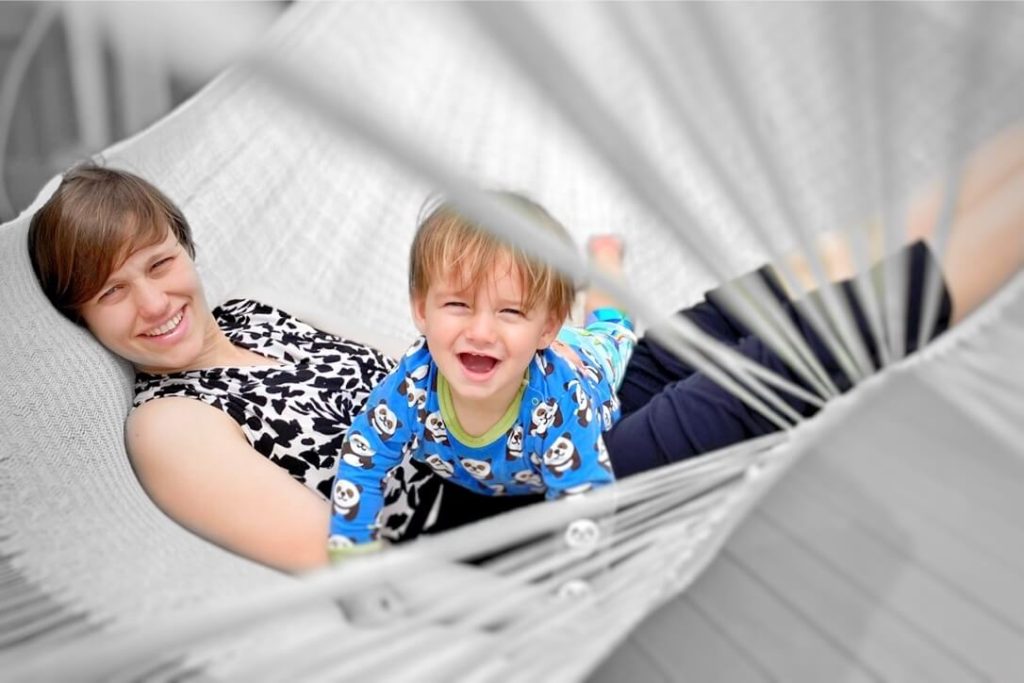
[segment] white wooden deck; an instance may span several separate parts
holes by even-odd
[[[821,439],[747,518],[712,565],[688,591],[650,616],[591,677],[594,682],[633,680],[706,681],[1024,681],[1024,444],[1002,443],[971,424],[962,410],[911,371],[887,379],[885,388],[860,402],[839,428],[829,429],[828,443]],[[1023,400],[1007,408],[1010,416],[1024,417]]]

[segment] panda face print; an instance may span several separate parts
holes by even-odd
[[[523,454],[523,448],[524,430],[521,424],[516,424],[508,435],[506,442],[506,460],[515,460],[521,458]]]
[[[575,380],[570,380],[564,387],[571,393],[576,408],[574,412],[578,423],[581,427],[585,427],[589,425],[593,418],[593,413],[590,400],[579,381]]]
[[[436,411],[426,416],[424,420],[424,424],[426,428],[425,439],[430,442],[446,445],[448,444],[447,430],[442,417],[440,411]]]
[[[413,434],[410,440],[403,445],[401,452],[402,457],[405,458],[414,453],[419,452],[420,443],[417,435]]]
[[[487,461],[469,458],[462,458],[460,462],[462,466],[470,475],[479,480],[486,480],[491,478],[491,464]]]
[[[535,488],[543,488],[543,482],[540,474],[530,470],[525,470],[514,473],[513,479],[517,484],[526,485]]]
[[[549,363],[544,354],[538,353],[535,357],[537,366],[544,377],[554,373],[554,366],[550,363]]]
[[[603,424],[603,430],[606,431],[612,428],[613,420],[613,403],[610,401],[606,401],[601,404],[601,416]]]
[[[388,407],[384,401],[380,401],[372,410],[370,416],[371,425],[381,438],[386,441],[393,437],[398,428],[402,426],[393,411]]]
[[[608,452],[604,443],[603,438],[599,436],[595,444],[595,449],[598,454],[598,459],[597,461],[600,466],[610,473],[613,471]]]
[[[405,353],[405,357],[410,357],[416,354],[419,350],[423,348],[426,342],[425,336],[421,336],[413,343]]]
[[[600,372],[594,367],[590,365],[584,364],[580,369],[582,375],[595,384],[600,382],[601,376]]]
[[[411,377],[407,376],[402,382],[399,389],[406,399],[408,407],[418,409],[424,407],[426,400],[426,391],[417,387]]]
[[[375,453],[369,442],[363,435],[353,432],[349,436],[343,443],[341,451],[342,458],[344,462],[354,467],[362,469],[370,469],[373,465],[373,457]]]
[[[348,520],[354,519],[358,513],[361,496],[361,487],[353,482],[344,479],[340,479],[335,482],[333,494],[333,506],[334,512]]]
[[[400,391],[406,398],[408,407],[418,409],[423,408],[426,402],[426,390],[422,389],[417,386],[429,373],[429,364],[425,364],[416,367],[406,375],[400,386]]]
[[[454,472],[454,465],[445,460],[439,454],[431,454],[424,461],[440,476],[444,478],[450,478]]]
[[[560,427],[563,421],[560,409],[557,403],[554,399],[549,399],[535,406],[531,414],[530,435],[544,435],[550,427]]]
[[[487,486],[493,494],[499,496],[504,495],[506,490],[504,485],[500,484],[491,484]]]
[[[581,462],[579,454],[575,446],[570,439],[570,433],[563,433],[545,453],[543,457],[544,464],[557,476],[561,476],[565,473],[579,468]]]

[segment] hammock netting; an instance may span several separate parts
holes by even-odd
[[[286,576],[226,552],[182,529],[158,510],[138,484],[123,448],[123,421],[132,400],[132,370],[50,308],[33,277],[24,244],[29,217],[59,182],[48,183],[32,208],[0,230],[0,354],[0,677],[13,680],[569,680],[590,677],[607,680],[1014,680],[1024,663],[1024,572],[1023,349],[1024,285],[1018,276],[966,321],[908,359],[893,351],[879,373],[866,368],[833,300],[818,311],[858,384],[839,398],[825,382],[814,386],[829,405],[809,421],[787,414],[772,397],[784,388],[664,319],[703,291],[793,250],[806,251],[824,231],[867,224],[864,250],[891,251],[909,193],[930,182],[955,188],[966,151],[1021,117],[1024,10],[1017,4],[602,4],[514,5],[299,3],[288,11],[259,50],[157,124],[102,154],[106,161],[149,178],[182,206],[196,233],[199,269],[210,301],[221,301],[255,283],[279,283],[383,338],[413,338],[406,302],[406,254],[424,199],[440,189],[486,215],[475,187],[519,189],[546,206],[579,240],[611,229],[628,243],[626,270],[642,324],[709,365],[791,429],[625,480],[577,499],[533,506],[302,577]],[[889,302],[900,300],[897,277],[876,303],[876,332],[899,338]],[[752,317],[764,307],[751,290],[736,299]]]

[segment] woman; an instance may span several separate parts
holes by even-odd
[[[251,300],[233,300],[211,312],[193,263],[195,252],[188,223],[174,204],[151,184],[131,174],[88,164],[69,170],[57,191],[32,219],[28,244],[36,274],[53,306],[75,322],[84,325],[109,350],[132,363],[137,371],[135,405],[126,422],[126,441],[132,463],[144,488],[167,514],[196,533],[235,552],[279,569],[298,571],[324,565],[329,514],[328,497],[341,441],[372,387],[394,363],[375,349],[322,332],[279,310]],[[398,537],[409,512],[403,498],[418,477],[414,470],[396,472],[389,498],[392,525]]]
[[[214,315],[207,306],[192,261],[193,249],[185,220],[166,198],[145,181],[116,171],[85,167],[71,171],[55,195],[33,219],[29,240],[33,265],[47,295],[58,309],[89,328],[108,349],[132,362],[138,371],[136,406],[127,421],[128,452],[145,488],[164,510],[192,530],[241,554],[278,568],[300,570],[324,564],[329,509],[325,497],[344,432],[372,386],[391,368],[390,360],[369,348],[325,334],[278,310],[251,301],[229,302]],[[772,425],[649,339],[642,339],[627,369],[621,394],[624,416],[606,440],[617,476],[623,476],[774,430]],[[1024,135],[1017,129],[995,139],[979,151],[967,168],[943,270],[945,281],[943,325],[960,320],[1022,266],[1024,248]],[[428,511],[440,512],[430,529],[438,530],[515,506],[509,499],[469,497],[457,487],[444,487],[440,506],[432,505],[438,479],[411,465],[394,470],[385,484],[396,509],[386,522],[397,538],[420,527]],[[713,291],[705,302],[682,313],[713,335],[798,381],[755,335],[716,305]],[[849,386],[834,360],[770,276],[766,278],[838,385]],[[936,192],[918,201],[908,221],[909,240],[929,239],[940,201]],[[910,319],[919,307],[921,282],[930,262],[926,248],[911,248]],[[841,252],[826,255],[833,280],[851,275],[849,259]],[[280,414],[295,405],[306,421]],[[794,403],[804,415],[812,414],[814,406]],[[319,400],[297,398],[312,390]]]

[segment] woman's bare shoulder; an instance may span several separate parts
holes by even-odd
[[[131,413],[126,424],[126,438],[133,466],[146,492],[167,515],[197,534],[236,553],[274,567],[290,571],[304,570],[325,565],[329,514],[328,503],[290,476],[288,472],[264,457],[247,442],[237,424],[219,409],[187,397],[165,397],[142,404]]]
[[[223,411],[193,398],[172,396],[151,400],[135,408],[128,416],[125,426],[125,433],[129,454],[135,457],[190,446],[201,445],[204,449],[231,441],[244,440],[244,436],[237,424]]]

